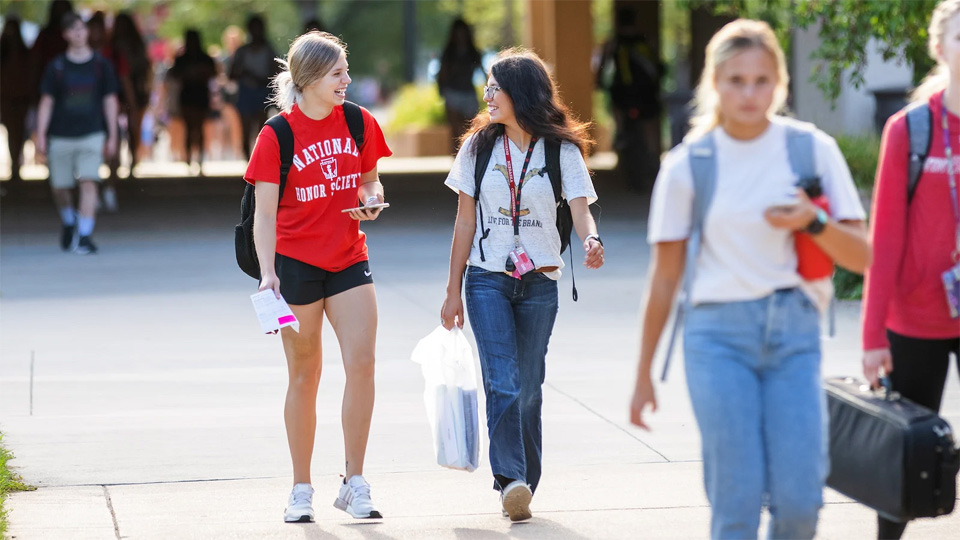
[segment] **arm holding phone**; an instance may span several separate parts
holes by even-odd
[[[871,251],[867,241],[866,228],[862,220],[850,220],[836,221],[828,219],[820,233],[812,236],[816,244],[840,266],[857,273],[863,273],[870,263]],[[801,189],[797,189],[796,204],[770,206],[764,213],[764,217],[772,226],[802,232],[818,218],[818,209]]]
[[[376,166],[373,169],[361,174],[361,184],[358,190],[358,198],[364,205],[355,209],[350,209],[349,214],[352,219],[360,221],[373,220],[377,219],[383,207],[378,207],[364,210],[362,206],[367,206],[384,203],[384,191],[383,186],[379,180],[378,172]]]

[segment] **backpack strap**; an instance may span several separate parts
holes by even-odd
[[[691,302],[690,298],[694,279],[694,271],[701,247],[704,222],[715,191],[717,171],[716,145],[712,132],[689,144],[689,159],[693,182],[693,200],[691,216],[691,232],[686,245],[686,253],[681,292],[678,299],[661,377],[662,382],[666,380],[673,349],[686,312],[690,309]]]
[[[282,198],[287,178],[293,159],[293,154],[294,142],[292,130],[286,118],[279,113],[269,119],[266,123],[274,132],[277,138],[280,152],[280,177],[278,203]]]
[[[560,160],[561,142],[553,139],[545,139],[545,158],[546,168],[550,178],[555,198],[555,202],[559,203],[562,199],[562,176],[560,164]]]
[[[814,134],[812,127],[807,129],[787,124],[787,140],[788,156],[792,171],[802,180],[817,178],[814,145]],[[834,338],[836,330],[836,309],[835,298],[831,297],[827,311],[828,319],[828,335]]]
[[[359,105],[349,101],[344,101],[343,105],[343,109],[347,125],[352,138],[353,138],[358,149],[362,147],[364,143],[364,121],[362,111]]]
[[[562,172],[560,164],[561,141],[552,139],[544,139],[545,159],[546,169],[552,185],[558,212],[560,211],[563,202],[562,185]],[[578,292],[576,288],[574,266],[572,255],[572,248],[568,253],[570,260],[570,268],[572,283],[572,297],[575,302],[578,300]],[[564,238],[561,238],[561,247],[563,247]],[[566,240],[569,246],[569,236]]]
[[[909,137],[908,187],[907,194],[908,205],[912,200],[919,180],[922,175],[924,164],[930,149],[932,129],[932,111],[927,103],[922,103],[908,108],[905,115]]]
[[[485,261],[485,257],[482,245],[484,239],[488,237],[490,232],[490,228],[484,228],[485,220],[484,222],[482,206],[480,203],[480,189],[483,178],[492,155],[493,148],[492,147],[485,149],[479,151],[476,156],[475,167],[475,189],[474,196],[477,207],[479,210],[479,221],[481,232],[481,237],[478,243],[481,257],[481,261]]]
[[[814,149],[814,139],[812,131],[788,124],[786,127],[787,135],[787,141],[788,157],[792,171],[796,174],[799,180],[803,180],[817,177]]]

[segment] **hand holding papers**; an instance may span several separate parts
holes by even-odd
[[[272,289],[268,289],[251,295],[251,299],[263,332],[269,334],[278,332],[282,327],[291,326],[295,331],[299,332],[299,323],[287,304],[282,298],[278,298]]]

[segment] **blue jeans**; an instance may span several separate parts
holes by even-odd
[[[545,355],[558,310],[558,283],[538,273],[530,272],[518,280],[500,272],[490,272],[478,267],[469,266],[466,273],[465,294],[467,310],[479,351],[486,402],[488,433],[490,442],[489,457],[495,480],[494,489],[505,487],[498,485],[503,478],[526,481],[535,492],[541,475],[542,439],[541,423],[542,387],[545,377]]]
[[[684,331],[684,351],[687,381],[693,407],[702,438],[705,487],[712,509],[711,538],[757,538],[762,505],[767,504],[771,515],[769,538],[809,539],[814,537],[828,465],[825,401],[820,376],[819,312],[799,289],[783,289],[755,301],[699,304],[689,312]]]

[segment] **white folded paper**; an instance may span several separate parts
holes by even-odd
[[[293,314],[288,305],[282,298],[277,298],[272,288],[257,293],[250,296],[258,318],[260,323],[261,329],[264,333],[274,333],[287,326],[291,326],[295,331],[299,332],[299,322]]]

